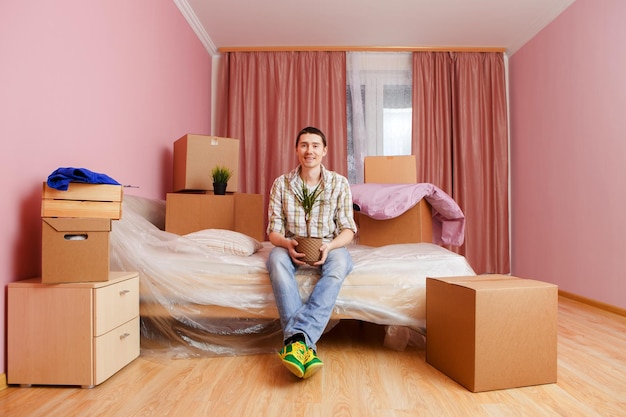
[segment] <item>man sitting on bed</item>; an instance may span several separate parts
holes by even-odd
[[[275,179],[271,190],[268,211],[269,222],[267,232],[271,243],[276,246],[270,253],[267,264],[284,336],[284,346],[278,354],[286,367],[299,378],[308,378],[322,368],[323,364],[316,354],[316,345],[327,325],[345,277],[352,270],[353,264],[346,246],[351,242],[356,231],[350,188],[346,178],[324,167],[321,162],[327,151],[327,142],[324,134],[318,128],[306,127],[297,134],[295,150],[300,163],[296,169]],[[320,203],[315,205],[311,214],[311,237],[323,237],[319,260],[313,264],[321,269],[321,276],[310,296],[304,303],[301,299],[295,275],[297,269],[306,263],[299,259],[306,255],[296,252],[297,242],[292,237],[307,235],[304,212],[296,197],[296,193],[300,194],[304,183],[312,191],[319,186],[322,190]]]

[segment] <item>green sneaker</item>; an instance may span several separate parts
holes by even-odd
[[[279,352],[279,356],[287,369],[299,378],[303,378],[305,374],[305,363],[307,356],[308,349],[305,343],[299,342],[294,342],[282,348]]]
[[[317,356],[315,352],[312,348],[309,348],[307,352],[306,358],[304,364],[304,373],[303,378],[308,378],[316,373],[323,367],[323,363]]]

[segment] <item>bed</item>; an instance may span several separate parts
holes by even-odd
[[[236,232],[214,229],[204,230],[181,236],[164,231],[165,201],[124,195],[122,219],[113,222],[111,237],[111,266],[112,270],[137,271],[140,277],[141,354],[165,353],[173,357],[240,355],[275,352],[282,342],[282,335],[265,262],[272,246],[269,242],[260,242]],[[329,328],[342,319],[359,320],[385,326],[386,332],[385,346],[403,350],[408,343],[423,343],[425,320],[425,277],[474,275],[474,271],[464,257],[432,242],[417,242],[375,247],[353,244],[348,247],[356,265],[347,278],[338,297]],[[303,299],[307,297],[319,276],[316,267],[301,267],[297,275]],[[442,215],[435,209],[431,209],[427,196],[416,203],[428,205],[428,218],[423,220],[428,224]]]

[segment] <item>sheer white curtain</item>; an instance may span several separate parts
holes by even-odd
[[[363,161],[365,156],[376,155],[411,155],[412,93],[412,54],[400,52],[348,52],[346,56],[347,76],[348,157],[348,177],[351,183],[363,183]]]

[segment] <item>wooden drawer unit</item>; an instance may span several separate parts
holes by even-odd
[[[77,385],[90,388],[103,382],[138,356],[140,348],[139,321],[139,278],[136,272],[111,272],[109,281],[43,285],[40,278],[10,283],[8,287],[8,364],[7,375],[9,384],[32,385]]]

